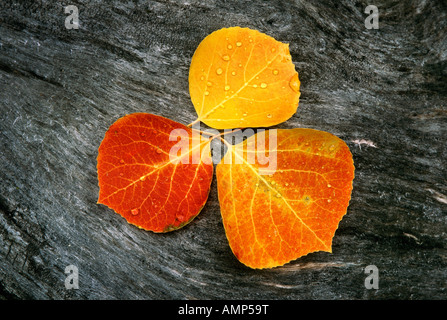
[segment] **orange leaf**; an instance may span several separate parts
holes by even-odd
[[[180,228],[191,221],[201,210],[207,199],[213,174],[213,166],[209,152],[209,140],[202,141],[199,135],[193,134],[191,129],[179,123],[156,115],[141,113],[136,113],[119,118],[108,130],[99,148],[97,161],[98,177],[100,190],[98,203],[106,205],[121,215],[130,223],[144,229],[156,232],[165,232]],[[184,147],[180,149],[176,147],[181,141]],[[170,135],[175,132],[174,138],[170,139]]]
[[[340,221],[346,213],[351,194],[354,175],[354,168],[352,156],[348,147],[341,139],[329,133],[310,129],[270,130],[265,148],[257,142],[256,149],[246,147],[254,145],[257,134],[241,143],[231,147],[216,169],[219,199],[224,227],[232,251],[241,262],[252,268],[269,268],[279,266],[312,252],[319,251],[331,251],[332,239]],[[273,166],[260,161],[265,153],[270,162],[276,160]]]
[[[263,127],[272,126],[287,120],[296,112],[298,106],[300,82],[289,52],[289,44],[284,44],[265,34],[247,28],[233,27],[218,30],[206,37],[197,48],[192,58],[189,76],[189,87],[191,99],[198,115],[198,119],[213,128],[224,129],[246,127]]]

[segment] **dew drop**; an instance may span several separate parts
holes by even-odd
[[[330,151],[333,151],[335,149],[335,145],[331,145],[329,148]]]
[[[209,92],[207,91],[205,91],[204,95],[207,96],[209,95]]]
[[[162,152],[162,150],[158,148],[156,151],[157,154],[161,154]]]
[[[205,78],[204,76],[200,76],[202,77],[199,79],[203,81]]]
[[[242,46],[242,43],[241,42],[237,42],[236,45],[238,47]]]
[[[230,50],[233,48],[231,44],[228,44],[227,48]]]
[[[226,87],[224,88],[226,92],[227,91],[230,90],[230,86],[226,85],[228,86],[224,86]]]
[[[253,88],[257,88],[257,85],[255,84],[254,83]]]
[[[276,51],[276,48],[271,48],[271,51],[272,53]]]
[[[131,210],[131,214],[134,215],[134,216],[139,214],[139,210],[140,209],[136,208]]]
[[[327,202],[330,203],[331,201],[331,199],[327,199]]]
[[[329,188],[332,186],[329,184],[326,186]]]
[[[233,70],[231,74],[234,76],[236,75],[236,72],[234,71]]]
[[[286,182],[285,185],[286,186],[290,185]]]
[[[122,173],[118,174],[122,177],[124,174]]]
[[[241,63],[237,66],[242,67],[243,65]]]
[[[272,115],[271,114],[267,114],[267,118],[270,118],[268,119],[272,118]]]
[[[124,160],[122,158],[120,161],[121,164],[124,164]]]
[[[145,133],[143,132],[139,134],[141,135],[139,136],[144,137],[145,135]]]
[[[261,83],[260,86],[262,88],[266,88],[267,86],[267,84],[265,83]]]
[[[229,61],[230,59],[231,58],[227,55],[225,55],[221,58],[225,61]]]
[[[157,134],[157,130],[153,129],[155,130],[152,130],[153,134]]]
[[[300,83],[298,79],[298,73],[295,73],[295,75],[291,77],[290,82],[289,80],[289,85],[292,90],[299,93]]]
[[[220,75],[222,74],[223,70],[220,68],[219,67],[216,71],[217,74]]]
[[[271,72],[275,75],[276,75],[280,72],[276,69],[275,69]]]
[[[247,113],[243,113],[243,117],[246,117],[247,115]]]
[[[277,182],[273,181],[272,180],[271,185],[275,185],[276,183]]]
[[[147,176],[141,176],[140,179],[140,181],[145,181],[146,177]]]
[[[212,82],[210,81],[208,81],[207,84],[207,86],[210,86],[208,87],[212,86]]]
[[[279,193],[277,193],[276,196],[277,198],[281,198],[281,194]]]

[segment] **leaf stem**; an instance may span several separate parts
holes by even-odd
[[[229,132],[224,132],[217,134],[215,134],[200,130],[193,128],[191,128],[192,130],[200,133],[200,134],[209,136],[211,139],[211,140],[217,137],[220,137],[227,134],[231,134],[236,132],[242,130],[241,128],[235,129]],[[189,127],[201,120],[195,120],[194,122],[187,126]]]
[[[224,141],[224,139],[222,139],[222,135],[223,136],[227,134],[231,134],[234,133],[238,131],[239,131],[243,130],[239,128],[240,129],[235,129],[230,132],[224,132],[217,134],[211,136],[211,140],[218,137],[222,140]],[[226,140],[225,142],[227,143]]]
[[[198,118],[191,123],[187,125],[187,127],[191,127],[195,124],[199,122],[200,122],[200,118]]]

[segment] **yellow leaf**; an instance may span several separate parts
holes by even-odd
[[[278,41],[268,35],[246,28],[232,27],[218,30],[212,33],[203,40],[196,50],[192,58],[189,76],[189,87],[191,99],[200,120],[209,126],[218,129],[273,126],[289,119],[297,110],[300,93],[300,82],[289,52],[289,45]]]

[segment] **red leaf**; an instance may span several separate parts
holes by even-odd
[[[136,113],[119,118],[108,130],[99,148],[97,161],[98,177],[100,190],[98,202],[107,206],[125,218],[128,222],[146,230],[157,232],[165,232],[177,229],[189,223],[200,211],[207,200],[213,173],[213,166],[209,152],[209,141],[201,139],[200,134],[193,134],[191,129],[177,122],[155,115],[143,113]],[[182,141],[186,143],[180,153],[174,152]],[[184,134],[182,136],[175,134],[170,140],[170,135],[175,132]]]

